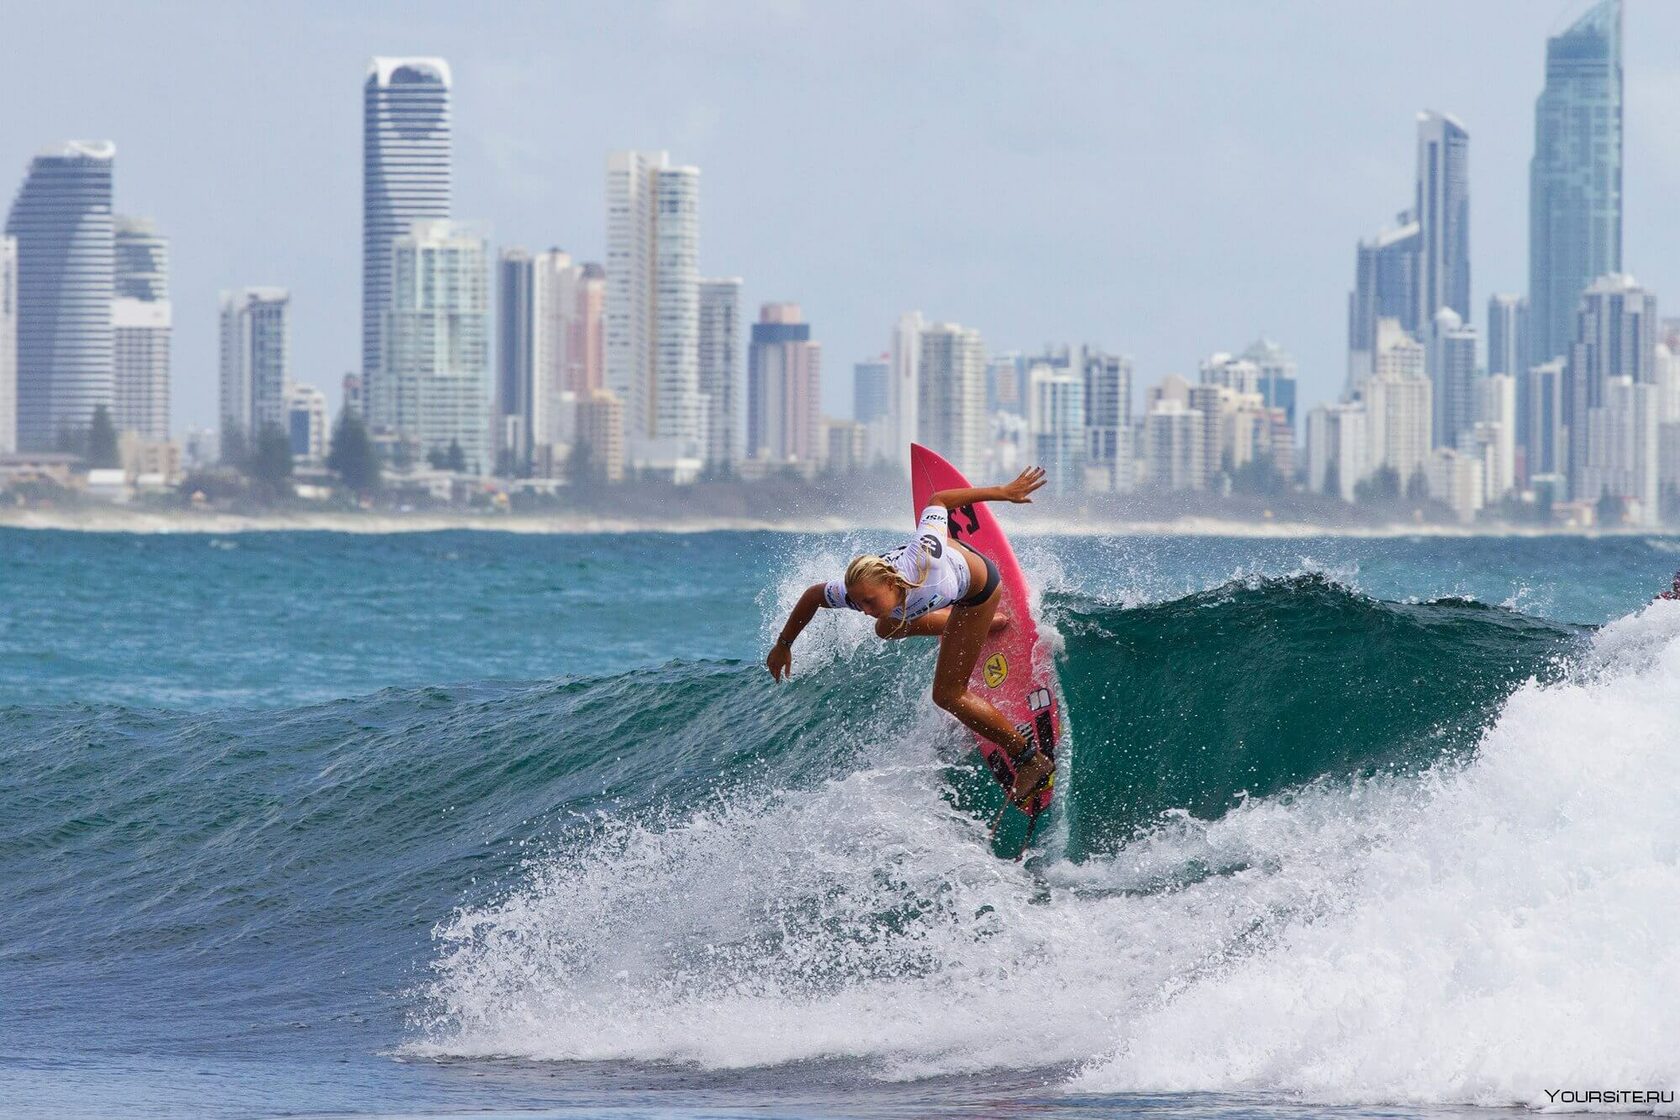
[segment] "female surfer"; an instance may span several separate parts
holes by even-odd
[[[976,502],[1001,501],[1031,503],[1031,494],[1045,484],[1044,470],[1030,467],[1008,485],[944,490],[933,494],[921,515],[915,537],[883,554],[858,556],[849,563],[843,579],[812,585],[801,593],[765,663],[778,682],[791,672],[791,645],[820,608],[852,608],[876,618],[876,635],[889,639],[912,636],[935,636],[941,640],[932,689],[933,701],[977,733],[1002,747],[1010,759],[1009,771],[994,774],[1009,790],[1009,801],[1018,805],[1030,800],[1053,777],[1054,761],[1020,733],[996,707],[967,687],[982,645],[990,631],[1008,623],[1006,617],[993,622],[1001,599],[1000,576],[995,563],[948,534],[949,511]]]

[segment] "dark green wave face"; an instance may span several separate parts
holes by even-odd
[[[1073,735],[1072,773],[1059,803],[1070,818],[1070,857],[1112,850],[1167,810],[1180,809],[1205,819],[1217,818],[1245,795],[1262,797],[1321,778],[1424,766],[1473,744],[1501,701],[1521,680],[1556,676],[1575,637],[1585,630],[1466,600],[1402,603],[1377,602],[1315,575],[1232,584],[1169,602],[1124,609],[1054,595],[1046,605],[1066,641],[1059,667]]]

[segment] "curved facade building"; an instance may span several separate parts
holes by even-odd
[[[111,207],[115,145],[107,141],[71,141],[35,156],[11,207],[4,232],[17,244],[17,432],[20,451],[50,451],[89,426],[96,408],[113,404],[113,233]]]
[[[393,240],[409,233],[414,220],[448,219],[452,200],[450,98],[452,81],[448,64],[442,58],[375,58],[370,65],[364,88],[363,371],[369,418],[375,428],[389,428],[393,423],[394,398],[388,385],[382,384],[382,324],[390,306]]]

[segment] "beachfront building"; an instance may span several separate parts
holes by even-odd
[[[1568,351],[1564,377],[1563,424],[1567,431],[1567,466],[1571,495],[1575,500],[1596,501],[1600,496],[1599,475],[1588,476],[1587,465],[1593,457],[1591,411],[1605,405],[1605,387],[1611,378],[1626,377],[1636,384],[1654,384],[1658,323],[1657,298],[1625,273],[1601,276],[1579,297],[1575,338]]]
[[[1283,409],[1288,423],[1292,429],[1296,422],[1297,392],[1297,365],[1295,359],[1275,341],[1262,337],[1254,342],[1242,353],[1241,358],[1253,364],[1259,370],[1259,390],[1266,408]]]
[[[1047,492],[1053,496],[1064,496],[1082,491],[1086,440],[1085,409],[1086,382],[1084,370],[1035,362],[1028,371],[1028,429],[1031,461],[1044,469]]]
[[[1133,486],[1132,410],[1131,397],[1133,366],[1128,357],[1086,347],[1081,364],[1083,396],[1084,460],[1088,488],[1100,491],[1128,492]]]
[[[1365,407],[1362,403],[1337,402],[1318,406],[1307,414],[1307,486],[1314,492],[1334,496],[1351,503],[1355,498],[1355,487],[1368,475],[1370,459]]]
[[[883,423],[881,449],[887,461],[894,464],[908,477],[910,444],[918,438],[920,431],[919,411],[921,396],[920,376],[921,336],[926,324],[920,311],[910,311],[900,315],[892,330],[889,350],[890,358],[886,415]]]
[[[1469,197],[1468,134],[1461,122],[1447,114],[1429,111],[1418,114],[1416,183],[1414,208],[1419,224],[1419,257],[1416,274],[1419,293],[1416,305],[1420,323],[1429,324],[1442,308],[1451,308],[1462,324],[1470,321]]]
[[[534,340],[533,266],[529,251],[515,247],[502,250],[497,260],[496,367],[494,402],[494,450],[498,474],[514,477],[527,473],[531,459],[531,430],[534,390],[533,344]]]
[[[1149,488],[1158,491],[1193,491],[1205,489],[1207,484],[1204,442],[1206,431],[1203,414],[1188,407],[1184,401],[1173,396],[1162,396],[1154,401],[1144,419],[1144,458],[1145,482]]]
[[[290,379],[289,291],[275,287],[250,287],[220,294],[219,386],[220,390],[221,447],[223,454],[236,453],[241,446],[248,447],[266,426],[284,427],[285,391]]]
[[[316,467],[324,464],[327,454],[328,430],[325,395],[317,388],[308,384],[294,383],[288,386],[286,397],[286,429],[291,453],[296,461]]]
[[[389,305],[384,314],[381,380],[367,402],[376,429],[393,434],[398,464],[411,463],[416,455],[431,459],[459,457],[467,472],[483,473],[491,470],[488,272],[488,248],[482,235],[471,227],[444,220],[414,222],[410,232],[393,240]]]
[[[607,223],[605,381],[624,408],[625,453],[636,467],[679,481],[691,481],[702,467],[704,450],[699,378],[699,168],[673,165],[667,152],[618,151],[608,157],[606,184]]]
[[[0,456],[17,451],[16,395],[17,391],[17,245],[15,237],[0,236]]]
[[[804,322],[797,303],[766,303],[761,309],[759,321],[752,326],[748,363],[746,458],[767,464],[794,466],[808,473],[820,466],[824,453],[820,423],[821,373],[821,347],[811,339],[811,324]]]
[[[698,366],[700,391],[703,403],[705,464],[714,471],[731,471],[738,458],[740,414],[739,395],[741,351],[740,342],[740,302],[743,280],[738,277],[702,279],[699,283]]]
[[[391,398],[390,389],[382,384],[384,327],[391,304],[392,250],[395,239],[408,234],[414,221],[450,218],[452,201],[451,71],[445,59],[433,57],[375,57],[368,66],[363,93],[362,366],[364,389],[369,397]]]
[[[1432,419],[1433,446],[1456,447],[1461,437],[1477,421],[1480,386],[1477,364],[1478,335],[1474,328],[1466,326],[1457,312],[1452,307],[1441,307],[1433,316],[1427,365],[1433,386],[1434,415]]]
[[[1600,0],[1563,32],[1547,40],[1545,85],[1535,105],[1535,147],[1530,167],[1529,226],[1529,362],[1536,364],[1567,355],[1575,338],[1576,312],[1582,292],[1598,277],[1622,271],[1622,181],[1623,135],[1622,0]]]
[[[113,265],[112,188],[115,145],[108,141],[68,141],[36,155],[12,203],[3,233],[16,243],[16,421],[18,449],[28,452],[52,451],[73,445],[90,426],[96,409],[113,405],[113,346],[112,329]]]
[[[1421,238],[1420,227],[1413,211],[1400,214],[1395,225],[1357,246],[1355,286],[1349,297],[1348,359],[1345,395],[1351,397],[1357,385],[1373,373],[1379,320],[1394,319],[1408,334],[1418,329],[1417,301],[1419,289],[1417,270]]]
[[[986,409],[985,354],[980,332],[954,323],[933,323],[920,326],[920,345],[916,373],[918,387],[916,406],[917,441],[938,452],[967,476],[978,477],[984,469],[989,435]]]
[[[172,308],[168,293],[168,244],[148,218],[114,217],[114,297],[111,310],[113,338],[113,422],[118,432],[133,432],[145,441],[160,442],[169,438],[170,374],[172,332]]]

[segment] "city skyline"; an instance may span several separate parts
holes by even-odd
[[[0,111],[0,138],[17,161],[65,137],[110,134],[118,146],[115,204],[119,212],[153,217],[171,243],[175,338],[175,429],[214,420],[215,289],[274,283],[295,294],[296,377],[329,387],[357,363],[358,83],[371,56],[410,52],[446,56],[453,71],[454,214],[489,225],[493,246],[561,244],[581,260],[602,258],[600,159],[612,148],[655,144],[706,170],[704,273],[745,276],[742,306],[794,298],[817,326],[839,375],[825,379],[823,412],[849,415],[851,364],[883,350],[896,315],[908,308],[979,328],[990,352],[1087,341],[1133,357],[1138,383],[1192,370],[1205,353],[1267,334],[1297,355],[1305,402],[1335,397],[1343,380],[1348,243],[1375,230],[1413,170],[1416,113],[1430,107],[1462,119],[1475,140],[1472,222],[1476,312],[1493,291],[1525,291],[1528,160],[1546,36],[1559,33],[1586,5],[1566,4],[1554,15],[1511,4],[1454,17],[1510,38],[1510,60],[1434,40],[1427,76],[1379,58],[1356,68],[1330,45],[1355,29],[1325,18],[1329,5],[1300,3],[1257,14],[1193,3],[1169,17],[1144,9],[1075,9],[1032,25],[1008,11],[958,20],[942,5],[903,14],[906,30],[948,24],[950,49],[926,61],[933,75],[1000,53],[1056,54],[1051,32],[1075,26],[1111,38],[1126,59],[1143,38],[1170,54],[1197,38],[1224,45],[1239,71],[1253,62],[1234,46],[1246,31],[1306,69],[1256,105],[1187,88],[1143,106],[1123,96],[1076,120],[1022,119],[1041,94],[1012,85],[968,106],[917,96],[921,125],[953,124],[1018,203],[1003,209],[942,162],[951,141],[903,124],[879,101],[844,110],[876,142],[861,146],[818,128],[829,176],[802,174],[781,139],[773,164],[801,190],[775,191],[747,141],[750,121],[830,104],[815,86],[861,34],[826,10],[771,10],[764,30],[740,37],[763,8],[747,5],[702,22],[673,7],[650,9],[612,30],[580,26],[549,40],[552,51],[577,53],[598,39],[620,63],[639,33],[694,39],[701,53],[736,50],[754,73],[725,79],[687,61],[676,69],[693,80],[688,96],[660,99],[676,76],[633,91],[623,76],[593,81],[588,61],[573,100],[588,113],[507,114],[522,96],[545,107],[570,104],[545,96],[539,52],[504,29],[489,33],[438,7],[400,28],[378,8],[345,16],[305,7],[300,29],[270,28],[259,14],[241,17],[247,33],[275,31],[252,65],[262,72],[301,31],[319,40],[307,66],[322,70],[253,155],[227,160],[249,137],[224,129],[221,171],[233,198],[248,170],[294,185],[256,207],[264,221],[217,233],[245,210],[189,190],[190,211],[160,178],[158,160],[170,152],[154,121],[177,108],[172,90],[156,89],[151,113],[129,114],[147,96],[113,93],[128,64],[96,43],[89,57],[106,67],[89,88],[70,89],[56,71],[38,96]],[[1680,72],[1657,64],[1650,47],[1677,14],[1634,0],[1627,9],[1627,246],[1624,269],[1660,293],[1677,269],[1661,250],[1674,221],[1657,214],[1657,199],[1680,181],[1680,159],[1658,91],[1680,88]],[[749,106],[739,91],[765,79],[767,40],[806,28],[832,31],[812,75],[783,74],[788,106]],[[1022,187],[1026,171],[1062,160],[1087,171],[1142,152],[1152,175],[1107,178],[1107,193],[1058,178]],[[1321,179],[1282,174],[1303,134],[1331,158]],[[1192,176],[1193,164],[1210,156],[1239,159],[1247,176]],[[860,73],[875,73],[902,56],[883,46],[859,55]],[[869,175],[877,213],[840,199]],[[1399,27],[1389,49],[1402,57],[1426,37]],[[182,10],[165,9],[151,35],[180,23]],[[1440,5],[1421,4],[1407,22],[1422,25]],[[197,10],[194,25],[213,26],[229,17]],[[541,24],[550,16],[527,10],[509,24]],[[1315,24],[1310,50],[1287,33]],[[212,128],[193,136],[200,148],[216,151]],[[308,167],[309,190],[282,171]],[[1215,108],[1212,133],[1193,126]],[[168,179],[186,182],[191,159]],[[928,152],[905,148],[913,132]],[[1299,248],[1279,248],[1284,229]]]

